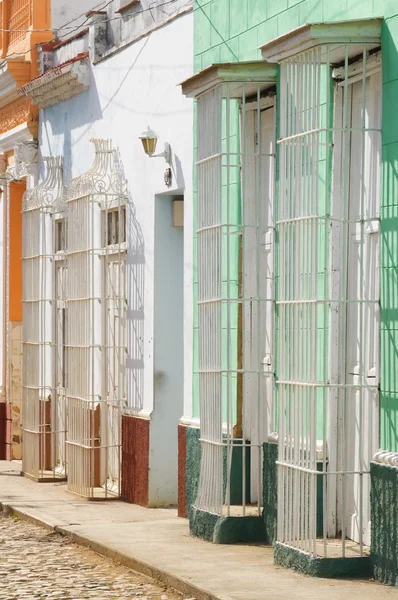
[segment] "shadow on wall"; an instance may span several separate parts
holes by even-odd
[[[380,443],[381,447],[393,451],[398,451],[398,280],[398,261],[397,257],[398,237],[398,139],[396,139],[396,128],[390,126],[395,120],[395,112],[397,83],[395,78],[397,74],[398,54],[396,43],[390,32],[388,22],[384,22],[382,26],[383,76],[382,134],[382,170],[383,174],[381,208],[381,350],[380,363],[381,367],[380,380]]]
[[[173,174],[175,183],[175,187],[176,187],[181,190],[185,190],[186,189],[182,166],[181,161],[178,156],[174,154],[174,158],[175,170],[173,167]]]
[[[76,153],[76,148],[82,138],[87,137],[87,145],[90,136],[86,135],[94,123],[102,119],[103,113],[94,75],[90,64],[90,85],[88,90],[75,97],[45,109],[43,123],[44,123],[42,136],[47,138],[46,145],[49,149],[48,154],[54,156],[59,154],[63,155],[64,163],[64,179],[67,183],[74,177],[85,171],[90,165],[75,164],[85,158],[80,151]],[[72,141],[72,132],[78,128],[82,129],[78,138]],[[60,138],[63,147],[58,147],[54,142],[54,138]],[[72,144],[75,148],[72,152]],[[38,145],[42,147],[42,142]]]
[[[145,250],[144,239],[141,227],[136,217],[136,208],[129,193],[128,198],[127,225],[127,241],[129,250],[127,260],[127,295],[128,299],[127,314],[127,344],[129,350],[126,365],[128,398],[127,396],[128,411],[137,412],[143,409],[144,387],[144,327],[145,313],[144,309],[145,273]]]
[[[128,184],[119,150],[115,154],[115,163],[114,186],[117,187],[119,181],[122,190],[127,183],[126,239],[128,251],[127,256],[126,290],[127,306],[126,314],[127,328],[127,354],[126,365],[127,387],[127,404],[126,411],[135,413],[143,409],[144,385],[144,327],[145,313],[144,309],[145,249],[144,236],[136,215],[136,208],[128,188]]]

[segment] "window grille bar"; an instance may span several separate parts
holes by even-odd
[[[22,392],[23,396],[23,453],[22,470],[24,474],[37,480],[51,480],[64,477],[57,469],[57,456],[56,448],[59,432],[64,427],[57,417],[58,396],[56,390],[54,375],[53,334],[54,278],[53,265],[53,217],[54,209],[63,193],[62,180],[62,158],[44,158],[46,165],[46,177],[42,183],[26,192],[23,199],[22,221],[23,225],[23,378]]]
[[[93,140],[95,148],[94,164],[85,174],[69,182],[66,202],[68,221],[66,254],[68,263],[66,304],[68,309],[67,340],[66,347],[69,375],[66,396],[69,418],[69,433],[67,443],[69,463],[68,490],[90,499],[114,497],[120,494],[121,415],[126,406],[126,358],[127,354],[126,311],[126,223],[128,219],[127,187],[121,164],[110,140]]]
[[[250,83],[250,97],[256,97],[257,101],[247,103],[248,90],[242,81],[238,98],[230,83],[214,88],[198,97],[197,205],[198,291],[199,379],[202,458],[199,485],[194,507],[214,514],[235,516],[260,515],[262,502],[262,445],[267,437],[273,411],[273,364],[265,365],[265,355],[273,356],[273,285],[268,282],[273,280],[273,236],[274,220],[273,207],[275,156],[275,113],[272,101],[265,109],[261,109],[262,84],[258,84],[255,94]]]
[[[278,508],[277,541],[315,556],[346,556],[348,539],[351,553],[363,556],[369,551],[369,462],[377,443],[378,361],[377,321],[379,297],[377,265],[379,227],[380,117],[377,111],[380,104],[380,72],[367,73],[367,49],[364,45],[362,56],[362,77],[332,84],[331,47],[313,48],[281,63],[280,81],[279,198],[276,221],[278,245],[276,306],[278,323],[278,359],[276,367],[276,393],[278,409]],[[345,51],[345,74],[350,64],[348,44]],[[320,458],[316,453],[319,438],[325,450]]]

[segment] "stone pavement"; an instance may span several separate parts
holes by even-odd
[[[0,513],[0,600],[21,600],[49,598],[53,600],[78,600],[83,599],[100,600],[178,600],[179,596],[176,592],[160,587],[145,577],[102,557],[90,550],[73,544],[68,538],[53,531],[49,531],[35,524],[5,516]]]
[[[165,509],[148,509],[118,501],[85,501],[67,492],[65,484],[39,484],[19,476],[20,464],[0,462],[0,504],[69,536],[74,541],[78,542],[182,592],[186,598],[193,597],[199,600],[326,600],[398,600],[398,590],[367,581],[313,579],[273,565],[273,551],[270,547],[247,545],[215,545],[189,536],[188,521],[176,517],[176,511]]]

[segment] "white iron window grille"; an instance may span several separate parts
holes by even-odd
[[[277,219],[278,255],[277,291],[278,349],[276,380],[279,438],[278,463],[278,515],[277,542],[315,556],[340,558],[366,555],[370,541],[369,471],[371,458],[378,445],[379,307],[379,221],[381,142],[381,88],[379,55],[372,56],[379,41],[353,36],[343,43],[318,44],[283,60],[280,69],[280,188]]]
[[[23,402],[22,410],[23,420],[23,460],[22,469],[24,474],[39,480],[52,479],[66,475],[57,469],[58,459],[58,438],[64,438],[65,423],[59,419],[58,398],[54,383],[53,324],[54,281],[53,262],[53,217],[57,201],[63,195],[62,172],[62,157],[44,158],[47,169],[46,178],[41,184],[26,192],[23,199],[23,248],[22,252],[23,262]]]
[[[93,140],[95,148],[95,160],[89,171],[70,182],[67,195],[67,208],[68,222],[66,255],[68,260],[67,301],[68,316],[67,331],[68,379],[67,383],[68,429],[68,489],[87,498],[107,497],[120,494],[120,442],[121,414],[125,403],[126,323],[125,243],[122,239],[122,218],[127,206],[127,184],[116,152],[110,140]],[[108,238],[108,225],[110,221],[113,238]],[[117,228],[113,215],[117,211]]]
[[[66,248],[66,230],[67,224],[65,218],[59,218],[55,220],[55,253],[65,252]]]
[[[105,235],[105,246],[110,246],[122,244],[126,241],[126,209],[124,205],[122,207],[111,209],[106,212]]]
[[[55,389],[57,396],[57,419],[59,424],[59,432],[56,445],[56,471],[60,474],[67,475],[67,464],[66,445],[68,418],[67,413],[66,391],[67,381],[67,355],[66,351],[67,317],[66,294],[67,277],[66,244],[67,223],[65,202],[63,197],[57,205],[54,217],[54,299],[54,367]]]
[[[273,426],[273,321],[274,299],[273,268],[275,122],[274,93],[270,90],[275,84],[275,69],[264,64],[251,63],[232,66],[226,82],[223,78],[222,65],[210,67],[203,75],[215,80],[210,88],[203,91],[199,74],[191,80],[200,90],[197,99],[197,251],[200,421],[202,454],[199,486],[195,508],[219,515],[247,516],[260,514],[262,503],[262,446]],[[189,93],[190,80],[182,84]]]

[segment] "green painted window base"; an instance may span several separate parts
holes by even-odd
[[[267,442],[263,446],[263,513],[266,543],[271,545],[276,541],[277,523],[277,467],[276,463],[278,456],[278,444]]]
[[[190,527],[191,534],[204,540],[219,544],[250,543],[254,543],[265,542],[265,538],[264,523],[262,517],[221,517],[211,513],[193,508],[191,512]]]
[[[267,544],[272,544],[276,541],[277,515],[277,503],[278,475],[276,462],[278,458],[278,445],[271,442],[265,442],[263,446],[263,512]],[[319,476],[317,482],[317,536],[322,538],[323,532],[323,493],[322,476]],[[322,471],[322,463],[318,463],[317,467],[319,471]]]
[[[196,498],[200,473],[201,452],[200,437],[200,429],[191,427],[186,427],[186,471],[185,475],[186,485],[186,495],[187,515],[190,520],[191,518],[193,508],[192,507]]]
[[[303,574],[314,577],[327,578],[336,578],[373,577],[372,557],[365,557],[339,558],[325,558],[313,557],[297,549],[286,546],[277,542],[274,544],[274,560],[277,565],[293,569]]]
[[[385,584],[398,587],[398,468],[372,463],[370,469],[371,477],[371,551],[374,567],[374,577]]]

